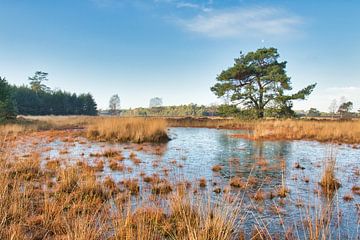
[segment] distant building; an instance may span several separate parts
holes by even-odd
[[[157,107],[161,107],[163,103],[161,98],[157,97],[153,97],[155,98],[151,98],[149,103],[149,107],[152,108]]]

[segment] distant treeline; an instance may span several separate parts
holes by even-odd
[[[219,111],[218,106],[208,106],[192,104],[187,105],[171,106],[166,106],[147,108],[138,108],[125,110],[121,110],[121,115],[124,116],[165,116],[169,117],[178,116],[218,116],[222,114]]]
[[[12,90],[13,98],[16,104],[17,109],[17,113],[21,115],[97,115],[97,106],[95,101],[92,95],[88,93],[79,95],[60,90],[54,91],[35,92],[30,88],[26,86],[12,86],[11,88]]]
[[[14,118],[18,115],[97,115],[97,105],[93,97],[90,93],[77,95],[77,94],[59,90],[52,90],[43,83],[48,80],[47,78],[47,73],[37,71],[33,77],[29,77],[30,84],[29,86],[25,85],[21,86],[10,85],[5,78],[0,77],[0,121]]]
[[[165,106],[146,108],[125,109],[120,111],[120,115],[125,116],[155,116],[174,117],[193,116],[197,117],[206,116],[234,117],[242,118],[247,119],[252,119],[256,116],[256,112],[251,109],[241,109],[234,105],[225,104],[219,105],[213,105],[209,106],[193,104],[186,104],[188,105],[170,106]],[[279,117],[282,113],[277,109],[272,109],[268,108],[270,109],[266,109],[265,113],[267,117]],[[106,112],[100,112],[100,114],[106,114]],[[112,112],[108,112],[109,114]]]

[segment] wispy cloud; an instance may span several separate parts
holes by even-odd
[[[254,8],[248,8],[246,9],[240,8],[228,10],[216,10],[205,13],[202,13],[192,18],[184,19],[186,18],[178,18],[174,21],[180,26],[187,31],[205,35],[205,36],[221,38],[228,37],[259,36],[278,36],[297,32],[299,26],[304,22],[300,17],[287,13],[284,9],[273,8],[258,7]]]
[[[202,5],[188,2],[179,1],[177,2],[176,3],[176,7],[179,8],[189,8],[197,10],[200,10],[204,12],[208,12],[212,11],[212,8]]]
[[[238,37],[261,36],[259,37],[284,36],[292,36],[300,32],[299,28],[303,23],[303,19],[281,8],[271,7],[249,7],[241,8],[237,7],[222,9],[216,7],[212,0],[204,1],[203,2],[186,0],[89,0],[101,7],[108,6],[153,6],[152,10],[156,11],[157,7],[161,8],[163,6],[178,10],[167,19],[179,26],[186,31],[195,33],[214,38]]]
[[[193,8],[197,9],[201,6],[200,5],[192,3],[186,2],[178,2],[177,4],[176,2],[176,7],[179,8]]]
[[[198,10],[204,12],[208,12],[212,10],[212,8],[210,7],[212,4],[212,2],[210,1],[203,4],[196,3],[188,1],[180,0],[153,0],[155,4],[156,3],[163,3],[170,4],[174,6],[179,9],[185,8],[190,9]]]

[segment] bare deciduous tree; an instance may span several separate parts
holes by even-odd
[[[117,114],[117,113],[120,108],[120,99],[118,95],[119,94],[115,94],[112,96],[111,97],[109,101],[109,106],[111,114],[113,114],[113,115]]]

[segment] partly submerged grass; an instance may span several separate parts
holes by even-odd
[[[175,191],[160,205],[156,205],[156,201],[145,201],[133,208],[133,201],[130,197],[135,188],[139,192],[139,186],[132,180],[129,189],[120,191],[119,184],[108,178],[103,181],[98,181],[93,170],[88,168],[83,164],[71,166],[66,165],[62,168],[52,169],[51,176],[46,168],[41,167],[38,154],[34,154],[25,159],[18,162],[9,161],[10,156],[1,155],[0,163],[0,239],[82,239],[86,240],[105,239],[147,239],[152,240],[159,239],[230,240],[233,236],[240,207],[233,206],[231,210],[223,204],[215,205],[203,199],[192,201],[192,196],[183,191]],[[52,184],[45,184],[52,181]]]
[[[329,157],[325,159],[323,166],[323,172],[321,180],[319,183],[322,187],[324,192],[328,194],[331,194],[338,189],[341,185],[339,181],[337,179],[335,175],[336,165],[336,158],[331,154]]]
[[[261,206],[269,199],[268,192],[260,188],[254,193],[255,186],[261,179],[250,176],[246,179],[233,177],[228,184],[236,190],[241,190],[241,195],[230,195],[233,193],[221,193],[222,187],[217,186],[219,197],[214,200],[205,194],[192,194],[193,190],[200,187],[199,192],[212,189],[211,182],[203,178],[199,178],[199,184],[194,184],[194,188],[188,187],[186,183],[179,185],[160,175],[142,175],[145,188],[137,178],[129,178],[117,183],[112,177],[98,178],[95,167],[91,168],[85,161],[80,164],[69,165],[56,163],[53,168],[47,165],[42,169],[38,152],[16,159],[6,155],[0,155],[0,220],[0,239],[122,239],[160,240],[165,239],[218,240],[243,239],[240,232],[242,227],[253,228],[253,232],[247,232],[248,239],[276,239],[272,228],[252,208],[243,203],[242,196],[250,193],[250,202],[256,206]],[[288,235],[285,239],[330,239],[334,219],[332,205],[325,205],[317,212],[305,203],[299,211],[305,211],[300,219],[294,219],[294,223],[288,222],[283,226],[285,231],[279,233]],[[101,155],[107,163],[126,164],[117,159],[120,153],[113,149],[107,149]],[[283,194],[281,199],[273,195],[273,203],[281,204],[282,198],[287,198],[287,194]],[[276,213],[281,215],[281,206],[275,206]],[[248,216],[253,214],[253,219],[245,223]],[[297,225],[302,235],[297,235]],[[354,193],[359,188],[353,187]],[[104,169],[103,162],[99,168]],[[136,159],[134,152],[131,157]]]
[[[126,142],[133,142],[137,143],[148,142],[166,142],[170,139],[167,134],[167,128],[166,121],[161,119],[130,118],[113,118],[97,118],[93,123],[88,126],[87,131],[87,137],[91,139],[103,141]]]

